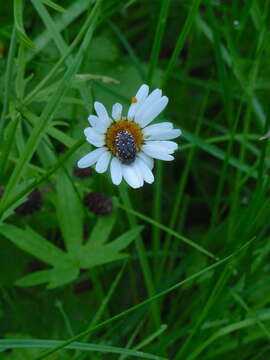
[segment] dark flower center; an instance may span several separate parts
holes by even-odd
[[[131,133],[125,130],[118,132],[118,133],[115,138],[115,147],[116,155],[120,161],[124,164],[129,164],[133,163],[136,157],[137,151],[136,141],[135,140]]]

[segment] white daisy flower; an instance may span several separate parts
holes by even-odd
[[[90,115],[88,119],[90,126],[85,129],[84,133],[88,142],[98,148],[86,155],[78,161],[78,168],[85,168],[94,165],[97,172],[102,173],[106,172],[109,167],[113,184],[119,185],[123,179],[133,188],[138,188],[143,186],[144,182],[153,183],[154,179],[152,171],[155,159],[170,161],[174,159],[172,155],[178,146],[175,142],[167,140],[173,139],[181,135],[181,130],[177,129],[173,129],[173,124],[169,122],[164,122],[157,124],[149,125],[164,109],[168,102],[168,98],[162,95],[161,89],[156,89],[149,94],[149,87],[144,84],[139,89],[136,95],[131,100],[131,104],[128,111],[127,117],[122,117],[122,105],[118,103],[114,104],[112,108],[112,117],[109,116],[103,104],[95,101],[94,106],[97,115]]]

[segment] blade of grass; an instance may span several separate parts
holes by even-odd
[[[137,56],[135,52],[130,44],[127,39],[125,35],[119,28],[116,24],[110,21],[108,21],[108,23],[111,28],[117,36],[118,37],[120,42],[122,43],[128,54],[130,58],[137,70],[140,75],[142,80],[144,80],[146,76],[145,72],[141,64],[140,60]]]
[[[121,354],[138,358],[143,359],[162,360],[166,360],[165,358],[155,355],[138,351],[136,350],[131,350],[118,347],[104,345],[79,343],[75,342],[75,343],[67,347],[67,349],[74,350],[78,350],[86,352],[97,352],[102,353]],[[0,350],[13,349],[46,349],[50,349],[54,347],[63,343],[62,341],[54,340],[32,339],[6,339],[2,340],[1,338],[0,343]]]
[[[74,332],[72,327],[71,324],[70,320],[65,310],[61,301],[57,299],[55,305],[56,307],[59,311],[63,319],[66,329],[70,337],[74,336]]]
[[[50,0],[42,0],[43,3],[49,7],[61,13],[66,11],[65,10],[65,9],[59,5]]]
[[[8,103],[10,95],[11,90],[12,80],[15,62],[16,44],[17,41],[16,36],[16,29],[14,25],[12,32],[10,45],[8,54],[6,72],[5,71],[4,82],[4,90],[3,107],[1,115],[0,124],[0,142],[2,145],[3,141],[3,131],[5,124],[6,119],[6,115],[8,108]]]
[[[170,59],[162,79],[162,87],[165,87],[175,65],[180,53],[183,48],[185,41],[197,14],[199,6],[201,2],[201,0],[193,0],[192,4],[191,4],[187,18],[182,30],[181,30],[178,38],[172,55]]]
[[[191,240],[181,235],[175,231],[157,222],[151,218],[138,212],[127,206],[126,205],[118,204],[118,206],[127,212],[149,223],[150,224],[155,226],[175,237],[192,247],[197,250],[211,258],[218,259],[216,256]]]
[[[23,0],[14,0],[14,20],[15,26],[18,36],[23,43],[28,47],[32,49],[36,48],[34,44],[27,35],[24,29],[23,22]]]
[[[167,19],[169,11],[171,0],[162,0],[159,15],[158,21],[157,25],[154,39],[153,44],[151,51],[150,62],[148,70],[147,82],[150,86],[152,83],[152,79],[157,66],[163,37]]]
[[[4,175],[7,162],[13,145],[14,145],[14,139],[16,135],[16,132],[18,124],[20,120],[20,115],[16,112],[15,105],[13,102],[10,105],[11,124],[7,130],[7,135],[4,144],[2,152],[0,158],[0,165],[1,173]]]

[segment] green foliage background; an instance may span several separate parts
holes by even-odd
[[[173,0],[83,0],[54,2],[48,0],[1,2],[0,24],[0,101],[1,107],[0,130],[0,183],[2,191],[0,206],[0,358],[11,360],[38,359],[124,359],[128,358],[153,359],[267,359],[270,355],[270,317],[269,254],[270,250],[269,139],[259,140],[269,129],[269,1]],[[170,100],[167,109],[157,120],[168,120],[183,131],[174,163],[155,163],[155,183],[134,191],[123,184],[118,187],[112,185],[110,177],[92,172],[84,181],[73,175],[77,160],[91,150],[82,133],[95,100],[102,101],[109,110],[116,101],[122,103],[126,112],[131,98],[142,83],[148,83],[152,89],[160,86]],[[84,196],[92,192],[103,192],[113,201],[113,212],[105,216],[95,214],[85,206]],[[42,193],[42,206],[31,215],[21,215],[17,210],[36,188]]]

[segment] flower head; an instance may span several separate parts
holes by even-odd
[[[112,180],[115,185],[119,185],[123,178],[131,187],[136,188],[143,186],[144,182],[151,183],[155,180],[152,172],[153,166],[153,159],[158,159],[168,161],[175,159],[172,155],[178,146],[175,142],[167,140],[173,139],[181,135],[180,129],[173,129],[173,124],[169,122],[164,122],[152,125],[148,125],[164,110],[168,102],[168,98],[162,95],[161,89],[156,89],[149,94],[149,87],[144,84],[139,89],[136,95],[131,100],[131,104],[128,111],[127,117],[122,117],[122,105],[118,103],[114,104],[112,110],[112,118],[110,118],[103,104],[95,101],[94,106],[97,115],[90,115],[88,119],[91,126],[83,130],[88,142],[98,148],[86,155],[78,161],[78,168],[85,168],[94,165],[97,173],[105,173],[109,166]]]

